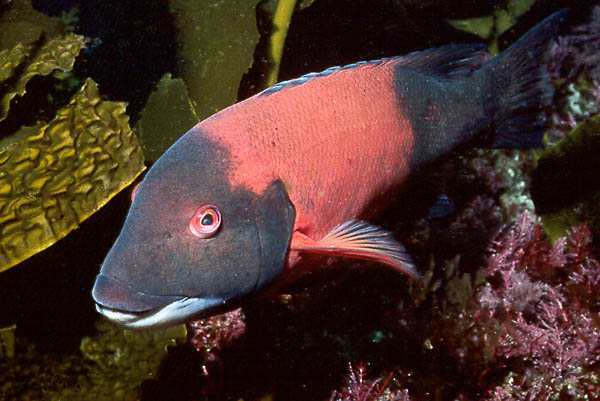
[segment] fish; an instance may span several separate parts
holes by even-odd
[[[448,216],[455,211],[455,203],[445,194],[441,194],[433,205],[429,209],[426,214],[425,219],[436,219]]]
[[[302,274],[302,268],[310,255],[368,260],[386,266],[415,279],[420,275],[412,257],[390,232],[370,222],[400,193],[408,175],[464,143],[481,142],[492,147],[526,149],[540,147],[546,122],[545,107],[550,104],[554,91],[547,72],[548,44],[570,10],[562,10],[545,19],[495,58],[490,57],[483,44],[455,44],[399,56],[338,66],[280,83],[212,115],[189,130],[154,163],[132,195],[132,203],[122,230],[103,262],[91,292],[98,312],[124,328],[141,329],[168,326],[215,314]]]

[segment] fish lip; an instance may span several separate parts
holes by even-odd
[[[180,297],[180,298],[160,307],[144,311],[130,311],[113,308],[96,303],[96,310],[101,314],[118,325],[128,329],[142,329],[166,327],[183,323],[192,319],[196,316],[210,314],[224,305],[226,301],[219,298]]]
[[[110,310],[116,310],[127,313],[144,313],[151,310],[156,309],[185,297],[185,295],[156,295],[137,290],[124,281],[107,274],[101,272],[97,277],[92,292],[92,297],[97,304]]]

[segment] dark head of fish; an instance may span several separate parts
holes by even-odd
[[[135,193],[135,197],[121,233],[106,258],[94,286],[92,294],[99,312],[121,325],[132,328],[164,326],[184,322],[192,317],[214,313],[227,302],[258,290],[275,279],[284,267],[295,216],[295,211],[281,182],[274,180],[262,195],[241,189],[231,189],[227,179],[230,158],[227,150],[203,137],[201,129],[195,128],[181,138],[152,167]],[[208,204],[218,206],[222,219],[219,229],[212,238],[197,238],[188,227],[190,220],[200,206]]]

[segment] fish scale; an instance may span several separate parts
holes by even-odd
[[[419,270],[403,246],[387,231],[367,221],[392,201],[407,177],[424,164],[473,139],[492,146],[529,149],[540,145],[545,123],[545,108],[552,100],[553,88],[547,73],[547,43],[555,34],[568,9],[549,16],[496,58],[490,59],[481,45],[452,45],[397,57],[336,67],[285,82],[223,110],[198,124],[176,142],[153,165],[133,195],[133,202],[122,231],[103,263],[92,293],[98,311],[128,329],[166,326],[217,313],[233,307],[264,288],[273,289],[326,264],[304,256],[316,254],[367,260],[385,265],[414,278]]]
[[[316,76],[299,85],[291,85],[269,96],[259,95],[256,101],[246,101],[215,115],[196,127],[200,135],[207,135],[228,148],[232,154],[238,155],[235,166],[229,171],[229,181],[234,187],[241,186],[260,194],[275,176],[282,180],[296,209],[296,223],[306,235],[323,236],[336,225],[361,213],[363,205],[408,175],[408,167],[405,155],[411,151],[413,138],[410,123],[397,103],[393,88],[394,63],[361,64],[353,69],[339,69],[324,76]],[[245,127],[234,136],[229,134],[238,127]],[[353,194],[352,202],[346,202],[346,194]],[[320,195],[320,188],[333,189]],[[271,147],[270,142],[285,145]],[[352,167],[348,168],[347,160],[352,160]],[[278,119],[271,119],[275,111]]]

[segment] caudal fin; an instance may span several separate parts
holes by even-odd
[[[485,74],[488,91],[486,106],[493,115],[493,135],[490,146],[501,148],[529,149],[541,146],[544,130],[546,126],[546,108],[552,101],[554,90],[547,69],[547,63],[549,58],[548,41],[556,35],[560,24],[569,13],[570,9],[564,9],[553,14],[537,25],[521,38],[498,56],[484,65],[479,73]]]

